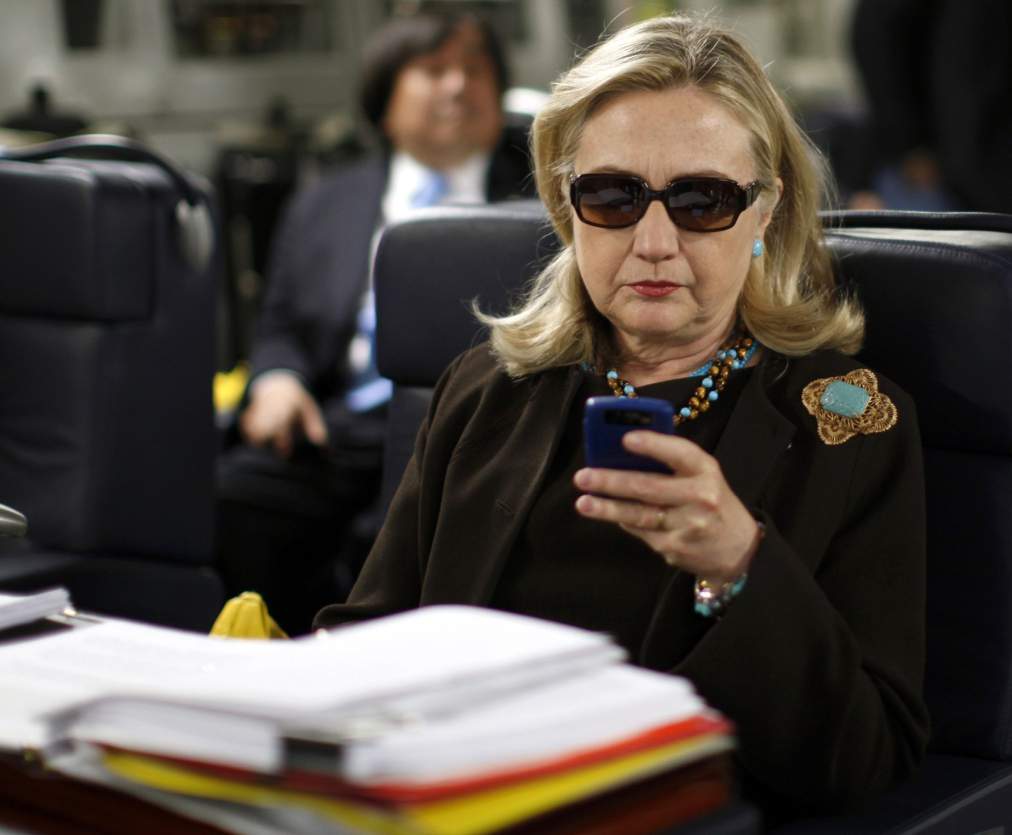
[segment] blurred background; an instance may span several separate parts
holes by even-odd
[[[389,17],[423,7],[469,8],[491,20],[508,43],[515,85],[543,90],[571,60],[574,52],[615,26],[672,9],[713,10],[747,37],[780,85],[798,103],[850,107],[858,103],[858,91],[847,53],[847,27],[854,0],[525,0],[494,0],[406,2],[399,0],[0,0],[5,24],[0,31],[0,113],[9,114],[29,108],[32,88],[45,87],[52,111],[72,113],[102,128],[129,129],[186,167],[210,176],[221,144],[270,119],[305,136],[322,152],[354,132],[353,92],[362,42]]]
[[[229,368],[244,357],[263,285],[263,271],[275,222],[287,196],[326,166],[361,154],[372,142],[354,105],[361,44],[390,17],[432,7],[472,10],[491,21],[508,45],[514,88],[507,95],[505,108],[519,119],[529,118],[554,77],[601,34],[638,19],[671,10],[711,11],[748,40],[815,140],[831,156],[846,201],[861,164],[851,132],[864,113],[861,85],[851,57],[850,27],[857,0],[491,0],[406,2],[402,0],[0,0],[4,23],[0,35],[0,145],[18,145],[77,132],[111,132],[135,137],[216,185],[224,228],[227,300],[218,367]]]

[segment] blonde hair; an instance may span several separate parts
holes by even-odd
[[[804,135],[758,63],[735,36],[702,19],[669,15],[629,26],[596,46],[554,84],[550,99],[536,117],[531,135],[538,190],[563,248],[537,276],[517,309],[501,318],[474,312],[489,327],[493,353],[510,376],[519,377],[553,367],[582,362],[598,364],[610,349],[610,324],[594,308],[583,286],[575,256],[568,184],[585,123],[605,98],[629,92],[691,86],[708,93],[730,109],[750,132],[752,156],[764,191],[759,200],[772,200],[775,177],[783,180],[783,194],[765,234],[766,256],[753,259],[739,299],[739,319],[762,344],[787,356],[800,356],[825,347],[855,354],[863,339],[864,317],[855,300],[839,293],[823,241],[818,209],[830,181],[821,157]]]

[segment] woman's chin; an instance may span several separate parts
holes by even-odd
[[[683,341],[683,332],[686,326],[684,321],[668,318],[670,319],[659,321],[622,323],[615,326],[620,339],[626,342],[636,344],[673,344]]]
[[[683,308],[669,304],[636,304],[633,310],[627,311],[628,315],[611,318],[613,326],[620,335],[639,341],[652,342],[678,340],[687,327],[691,327],[692,319]]]

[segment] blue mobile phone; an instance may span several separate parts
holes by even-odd
[[[650,430],[673,435],[674,410],[669,401],[652,398],[592,397],[586,401],[584,416],[584,440],[586,465],[590,467],[670,473],[670,468],[655,459],[631,453],[622,446],[622,437],[626,432],[636,429]]]

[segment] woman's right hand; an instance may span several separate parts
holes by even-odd
[[[734,581],[747,571],[762,536],[758,523],[729,485],[716,459],[687,438],[648,431],[637,431],[624,434],[622,442],[626,450],[661,461],[671,470],[670,474],[583,467],[575,473],[574,484],[585,493],[576,500],[576,509],[585,517],[615,523],[654,550],[671,566],[680,568],[715,585]]]
[[[323,447],[327,442],[327,430],[320,408],[313,397],[294,374],[283,371],[276,371],[262,374],[251,385],[249,403],[239,418],[240,432],[247,443],[258,447],[272,446],[279,455],[285,458],[290,456],[300,432],[310,443]]]

